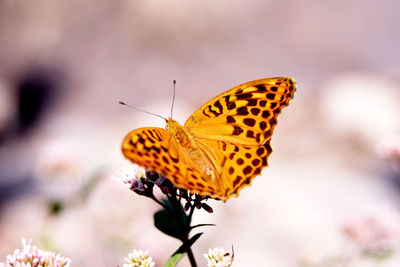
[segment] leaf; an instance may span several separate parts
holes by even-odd
[[[197,227],[208,226],[216,226],[216,224],[198,224],[190,227],[191,230]]]
[[[183,253],[174,253],[168,260],[164,265],[164,267],[172,267],[176,266],[176,265],[181,259],[185,257],[187,253],[185,252]]]
[[[177,221],[177,218],[173,212],[169,210],[163,209],[156,212],[153,217],[154,219],[154,226],[162,232],[170,236],[180,239],[184,236],[185,233],[184,224]]]
[[[190,248],[197,240],[203,233],[198,233],[188,240],[181,245],[168,260],[164,265],[164,267],[174,267],[185,255],[186,257],[187,252]]]

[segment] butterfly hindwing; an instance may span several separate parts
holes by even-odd
[[[132,161],[134,163],[144,167],[149,170],[153,170],[163,175],[170,177],[176,177],[176,181],[184,180],[185,173],[184,170],[174,168],[179,162],[179,154],[176,152],[177,148],[171,142],[171,134],[162,128],[149,127],[147,128],[143,128],[137,129],[128,133],[123,142],[122,147],[122,151],[125,157]]]
[[[220,186],[216,187],[216,184],[211,182],[212,175],[204,175],[208,169],[211,171],[210,163],[208,159],[201,150],[190,150],[182,146],[173,138],[169,132],[163,129],[149,127],[134,130],[127,134],[122,144],[122,151],[125,157],[134,163],[143,167],[148,170],[152,170],[168,178],[176,187],[191,191],[191,193],[197,193],[217,197],[223,194]]]

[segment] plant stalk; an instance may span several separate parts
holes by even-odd
[[[191,266],[192,267],[197,267],[197,265],[193,254],[191,248],[189,248],[187,252],[188,254],[189,259]]]

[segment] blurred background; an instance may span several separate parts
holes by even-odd
[[[168,117],[172,101],[172,80],[177,79],[177,92],[173,116],[183,124],[195,109],[218,94],[244,82],[265,77],[290,76],[299,83],[293,102],[282,112],[272,140],[273,153],[269,160],[270,166],[235,198],[226,203],[209,201],[215,212],[196,211],[195,222],[216,223],[216,227],[204,229],[205,233],[193,247],[199,266],[207,265],[203,255],[210,248],[235,246],[234,266],[379,266],[399,266],[400,218],[400,68],[399,2],[394,0],[303,1],[251,0],[156,1],[118,0],[52,1],[2,0],[0,7],[0,262],[21,245],[21,238],[31,239],[39,248],[55,250],[72,259],[72,266],[121,266],[124,258],[133,248],[147,250],[160,267],[180,244],[153,228],[152,214],[159,208],[152,202],[131,192],[119,182],[110,178],[131,165],[121,154],[120,145],[126,133],[135,128],[149,126],[164,127],[164,120],[117,105],[117,100]],[[178,266],[189,266],[186,259]]]

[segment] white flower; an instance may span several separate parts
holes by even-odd
[[[227,251],[226,253],[224,248],[216,248],[212,249],[209,249],[208,254],[204,254],[204,256],[208,261],[207,266],[210,267],[230,267],[232,264],[232,258]]]
[[[136,181],[140,181],[141,179],[146,177],[146,170],[142,167],[135,165],[130,164],[130,167],[124,167],[122,171],[118,171],[116,172],[116,176],[111,176],[112,179],[120,181],[130,187],[133,182]]]
[[[124,263],[123,267],[152,267],[156,264],[152,261],[152,258],[148,256],[148,252],[147,251],[137,250],[135,249],[130,253],[127,255],[129,256],[124,258],[124,259],[126,263]]]
[[[60,255],[50,251],[44,251],[39,249],[35,246],[31,246],[31,240],[27,243],[23,238],[22,241],[23,247],[22,251],[18,249],[15,250],[13,255],[8,255],[7,259],[5,264],[0,264],[0,267],[61,267],[69,267],[71,262],[70,258],[65,258]]]

